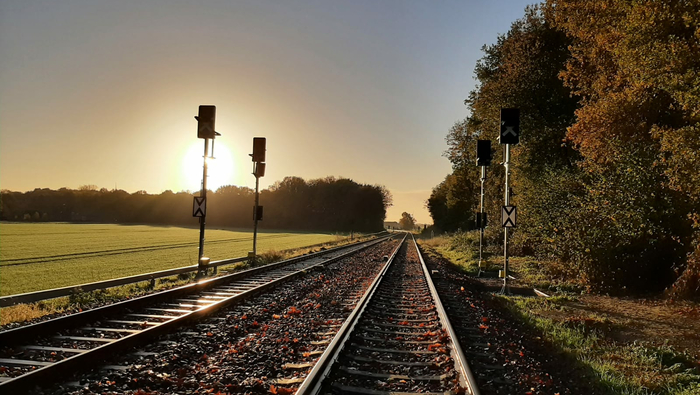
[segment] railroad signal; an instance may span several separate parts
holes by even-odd
[[[254,171],[254,173],[253,173],[257,178],[262,177],[265,175],[266,164],[264,163],[256,163]]]
[[[264,176],[266,167],[265,161],[266,143],[266,138],[262,137],[253,137],[253,153],[248,155],[252,156],[253,166],[253,174],[256,178],[255,193],[254,219],[253,252],[252,250],[253,259],[257,253],[257,233],[258,221],[262,219],[262,206],[259,205],[259,178]]]
[[[519,109],[515,108],[502,108],[500,116],[500,144],[519,144],[520,130]]]
[[[254,137],[253,140],[253,146],[252,161],[258,163],[265,162],[266,142],[266,138],[260,137]]]
[[[492,161],[491,142],[490,140],[477,140],[477,166],[490,166]]]
[[[198,120],[197,133],[198,138],[209,139],[214,139],[216,134],[215,129],[216,106],[212,105],[199,105],[199,115],[194,117]]]

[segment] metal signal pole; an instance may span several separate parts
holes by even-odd
[[[257,252],[256,248],[257,240],[258,218],[259,194],[259,183],[258,168],[259,162],[254,162],[253,168],[253,172],[255,175],[256,182],[255,189],[255,194],[254,217],[254,227],[253,250],[253,255],[255,258]]]
[[[198,262],[199,266],[198,276],[203,276],[206,269],[203,266],[202,258],[204,257],[204,243],[205,223],[206,213],[200,217],[200,225],[199,248]],[[200,192],[200,196],[206,200],[207,184],[207,176],[208,164],[207,160],[208,156],[208,149],[209,141],[205,137],[204,142],[203,170],[202,187]]]
[[[254,224],[254,231],[253,244],[252,259],[256,259],[257,249],[257,236],[258,222],[262,216],[262,207],[259,206],[259,178],[264,176],[266,167],[265,161],[266,143],[266,138],[260,137],[255,137],[253,140],[253,153],[249,155],[252,157],[253,165],[253,174],[256,178],[255,195],[254,216],[253,214]]]
[[[485,186],[486,172],[486,166],[481,166],[481,177],[480,179],[481,183],[480,206],[481,221],[483,221],[484,215]],[[482,273],[483,261],[483,242],[484,236],[485,226],[481,225],[480,228],[480,236],[479,261],[478,265],[479,269],[478,272],[477,277],[480,277]]]
[[[213,157],[214,140],[216,136],[220,134],[215,131],[215,125],[216,107],[212,105],[199,105],[199,115],[194,117],[198,121],[197,130],[197,137],[204,140],[203,170],[202,187],[199,197],[194,197],[193,216],[199,217],[200,225],[198,260],[198,270],[196,278],[200,278],[206,275],[209,258],[204,257],[204,236],[206,220],[206,204],[207,182],[207,176],[209,153],[209,140],[211,140],[212,148],[212,155]]]
[[[504,270],[500,273],[503,278],[503,286],[500,293],[509,295],[511,294],[508,283],[508,270],[509,266],[508,243],[508,227],[516,227],[516,207],[510,206],[510,188],[509,184],[510,170],[510,145],[519,143],[520,135],[520,111],[516,108],[502,108],[500,116],[500,144],[505,145],[504,165],[505,169],[505,187],[504,198],[505,204],[502,208],[501,216],[502,226],[504,229]]]
[[[502,288],[500,292],[502,294],[511,294],[508,284],[508,266],[509,262],[508,249],[508,227],[504,227],[504,261],[503,280],[504,280]],[[510,206],[509,177],[510,173],[509,169],[510,161],[510,144],[505,144],[505,159],[504,163],[505,171],[505,206]]]
[[[477,140],[477,164],[481,169],[481,177],[480,210],[477,214],[477,225],[480,231],[480,241],[478,270],[477,277],[480,277],[483,271],[484,264],[483,259],[483,254],[484,234],[487,221],[484,204],[485,194],[486,166],[490,166],[492,158],[491,145],[491,140]]]

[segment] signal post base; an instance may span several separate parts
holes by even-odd
[[[504,281],[501,290],[497,293],[498,295],[511,296],[513,295],[510,289],[510,287],[508,283],[508,278],[507,274],[505,270],[501,270],[500,272],[499,270],[499,277],[503,278]]]

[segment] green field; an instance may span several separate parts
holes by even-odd
[[[0,223],[0,295],[8,295],[79,284],[197,264],[199,229],[133,225],[49,223]],[[204,251],[206,256],[216,260],[246,256],[252,249],[252,232],[221,230],[207,230]],[[258,236],[258,253],[274,250],[279,251],[337,240],[338,236],[328,234],[260,232]]]

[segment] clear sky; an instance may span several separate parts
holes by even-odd
[[[153,193],[200,189],[203,142],[197,139],[195,115],[200,104],[217,105],[216,164],[211,167],[210,190],[222,184],[255,186],[250,157],[253,136],[267,137],[267,170],[261,188],[290,175],[308,179],[328,176],[347,177],[361,183],[385,185],[392,193],[395,201],[386,219],[398,221],[402,211],[409,211],[421,223],[432,223],[424,204],[431,191],[452,169],[443,155],[448,128],[468,115],[463,101],[474,87],[473,70],[483,44],[494,43],[499,33],[503,35],[531,1],[289,0],[272,1],[84,0],[1,0],[0,5],[0,188],[18,191],[87,185]]]

